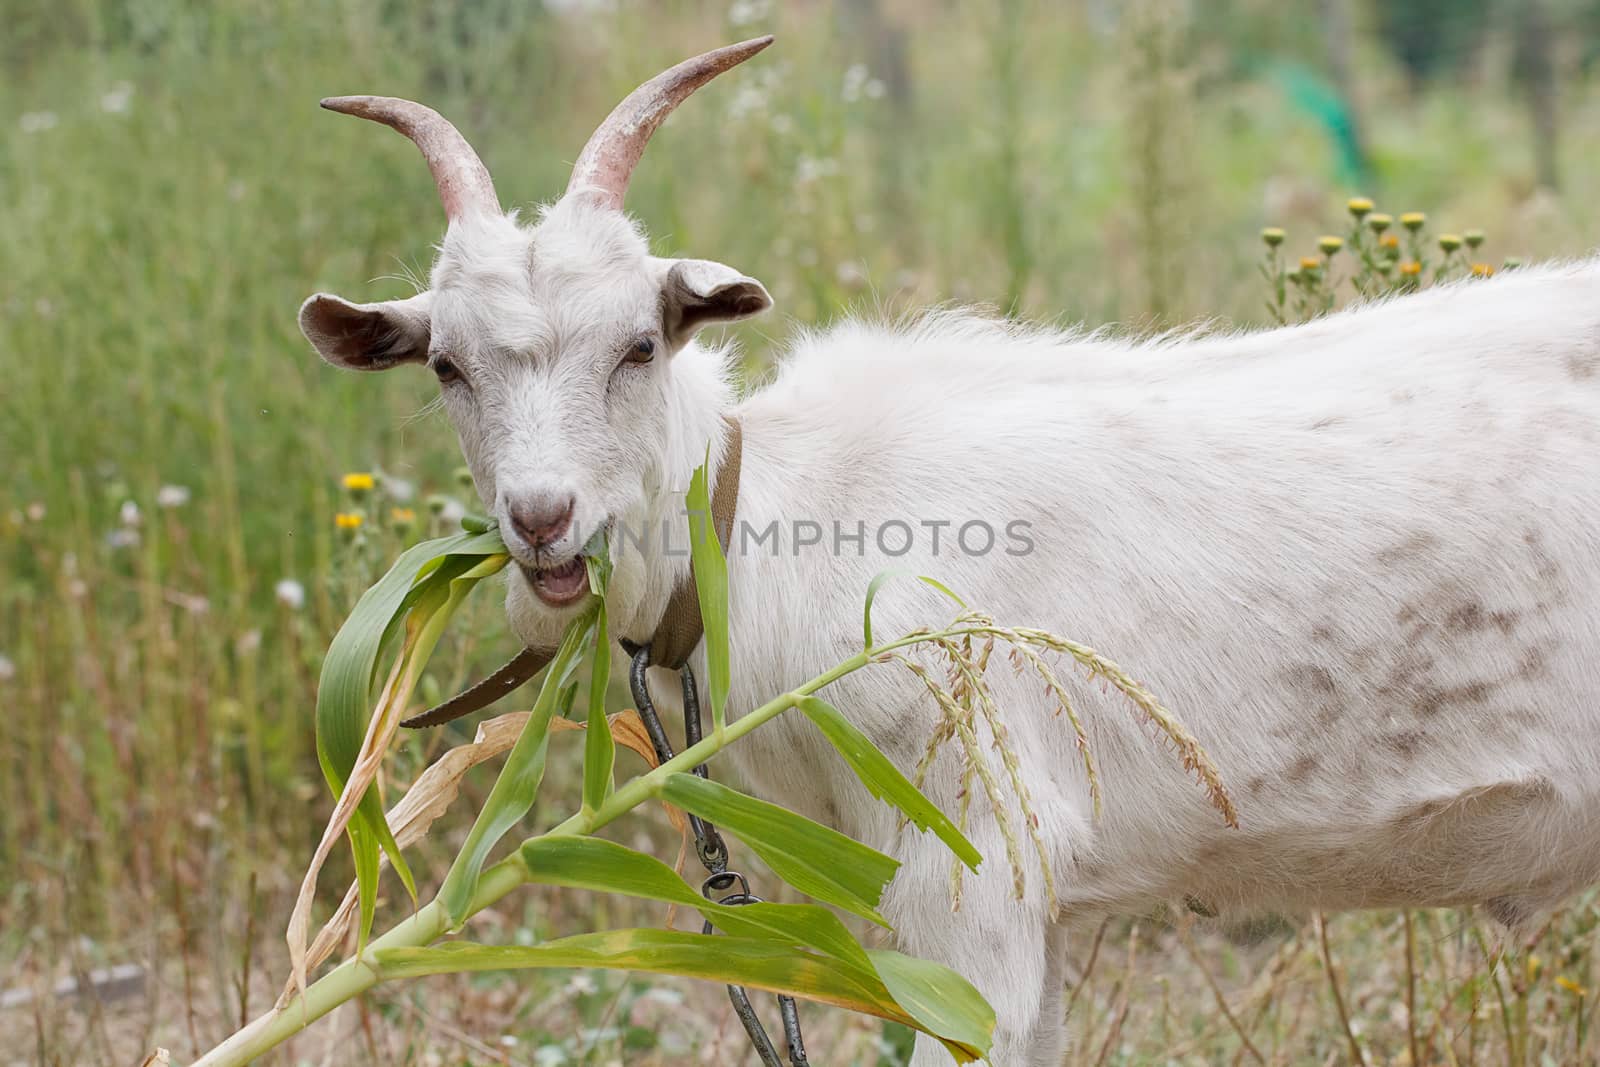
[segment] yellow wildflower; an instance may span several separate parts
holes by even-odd
[[[1326,256],[1331,256],[1338,252],[1343,246],[1344,243],[1341,237],[1330,235],[1324,235],[1318,239],[1318,247]]]
[[[342,484],[345,489],[353,493],[359,493],[372,490],[375,486],[375,479],[372,474],[364,472],[352,472],[344,475],[342,479]]]
[[[1525,965],[1525,972],[1529,980],[1535,979],[1539,973],[1542,967],[1542,959],[1536,955],[1530,954],[1527,958]]]
[[[1420,230],[1426,221],[1426,217],[1425,213],[1419,212],[1408,212],[1401,215],[1400,222],[1404,227],[1413,232]]]
[[[1311,272],[1315,272],[1319,270],[1321,266],[1321,261],[1315,257],[1309,256],[1305,256],[1300,259],[1300,266],[1304,271]]]
[[[1355,197],[1347,201],[1347,209],[1358,221],[1373,211],[1375,205],[1372,199],[1365,197]]]
[[[1393,216],[1383,213],[1372,214],[1366,221],[1369,227],[1375,232],[1381,234],[1393,224]]]
[[[1408,260],[1399,265],[1400,272],[1403,276],[1410,277],[1416,277],[1420,275],[1422,269],[1420,262],[1413,260]]]
[[[1445,253],[1450,253],[1460,248],[1463,242],[1462,237],[1458,235],[1446,233],[1439,236],[1438,241],[1440,247]]]
[[[335,523],[337,528],[341,530],[352,531],[360,528],[364,520],[362,515],[358,512],[340,512],[335,515]]]
[[[1495,272],[1494,266],[1487,263],[1480,262],[1471,264],[1471,276],[1483,278],[1492,276]]]
[[[1587,989],[1576,982],[1564,976],[1559,976],[1555,978],[1555,983],[1565,989],[1579,997],[1585,997],[1588,993]]]
[[[411,508],[394,508],[391,512],[391,522],[396,528],[407,529],[415,523],[417,513]]]
[[[1286,231],[1280,227],[1267,227],[1262,230],[1260,236],[1264,243],[1268,246],[1274,248],[1282,244],[1286,237]]]
[[[1388,250],[1397,250],[1400,244],[1398,236],[1392,233],[1381,236],[1379,243],[1381,248]]]

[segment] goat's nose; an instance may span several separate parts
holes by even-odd
[[[508,516],[517,533],[532,547],[541,548],[559,541],[566,533],[571,521],[575,501],[571,495],[555,493],[538,493],[513,501],[508,508]]]

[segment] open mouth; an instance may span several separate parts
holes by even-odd
[[[589,593],[589,585],[585,557],[581,554],[559,563],[531,565],[519,561],[519,566],[537,597],[549,606],[558,607],[569,605],[581,599]]]

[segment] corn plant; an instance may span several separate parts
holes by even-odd
[[[243,1065],[379,982],[450,972],[588,967],[684,976],[786,994],[881,1017],[933,1036],[961,1063],[986,1055],[995,1021],[991,1007],[964,977],[941,965],[862,945],[827,905],[887,928],[878,906],[899,862],[828,827],[689,772],[778,716],[796,710],[811,721],[876,797],[896,808],[906,823],[937,836],[953,853],[953,896],[959,904],[960,873],[983,860],[959,825],[938,809],[848,718],[817,694],[839,678],[872,665],[901,663],[925,682],[944,716],[928,747],[957,742],[964,752],[966,780],[979,778],[1002,825],[1018,895],[1024,879],[1020,825],[1038,854],[1047,887],[1052,881],[1011,749],[982,673],[997,642],[1010,648],[1014,668],[1037,673],[1054,691],[1077,733],[1097,808],[1098,781],[1082,727],[1045,655],[1061,655],[1126,694],[1141,717],[1166,736],[1230,823],[1234,812],[1213,765],[1191,736],[1136,682],[1092,650],[1040,630],[1004,627],[966,607],[950,625],[879,642],[872,632],[872,601],[891,574],[879,575],[866,591],[861,652],[733,721],[727,719],[729,669],[726,561],[709,523],[691,523],[691,555],[704,619],[712,729],[701,741],[658,766],[636,713],[605,711],[610,646],[605,599],[610,566],[603,538],[587,547],[591,595],[568,628],[530,710],[487,721],[472,744],[449,751],[424,773],[386,817],[379,794],[378,770],[424,666],[451,616],[474,587],[510,561],[496,529],[471,519],[465,532],[415,545],[363,596],[331,645],[322,673],[317,712],[317,751],[337,804],[304,879],[288,930],[292,975],[278,1005],[202,1057],[204,1067]],[[593,834],[651,801],[692,813],[732,833],[792,887],[819,903],[726,905],[707,900],[666,863]],[[618,894],[696,909],[721,935],[654,929],[605,930],[516,947],[436,940],[461,931],[471,917],[520,887],[538,884]],[[449,803],[465,770],[506,752],[498,778],[433,900],[421,905],[402,848],[421,837]],[[584,728],[582,806],[568,818],[489,865],[489,852],[534,808],[554,732]],[[315,940],[308,937],[318,872],[341,835],[349,839],[357,882]],[[411,894],[414,911],[374,938],[378,876],[387,860]],[[1008,820],[1005,789],[978,745],[980,719],[995,741],[1019,816]],[[615,786],[615,744],[619,741],[646,757],[650,771]],[[356,953],[313,983],[308,979],[354,926]],[[924,645],[950,660],[948,684],[905,653]],[[710,512],[704,467],[691,481],[690,514]],[[585,694],[572,677],[586,661],[589,681]],[[933,579],[922,578],[958,603],[960,599]]]

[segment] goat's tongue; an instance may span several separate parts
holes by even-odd
[[[541,595],[551,600],[564,601],[573,599],[588,590],[587,570],[583,558],[579,556],[554,568],[538,570],[534,576],[534,584]]]

